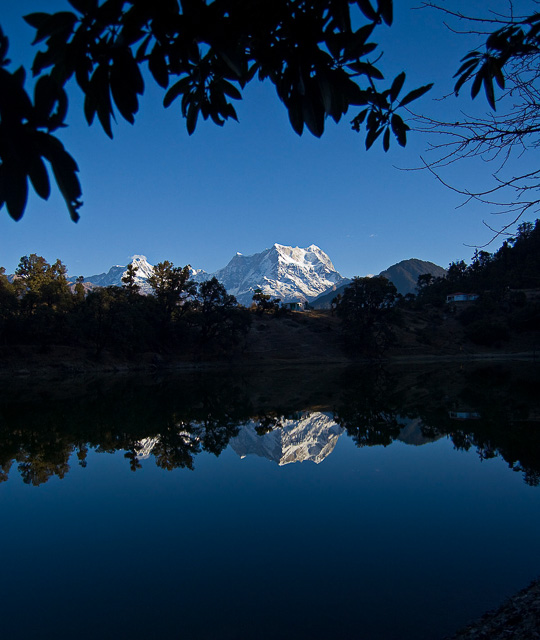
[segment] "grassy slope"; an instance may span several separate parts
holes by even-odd
[[[45,349],[20,346],[0,348],[0,372],[7,374],[14,372],[96,371],[167,366],[206,366],[223,362],[240,365],[277,364],[345,364],[362,358],[362,354],[351,354],[343,343],[340,320],[329,311],[320,310],[309,312],[294,312],[285,317],[254,314],[252,327],[246,337],[233,353],[226,355],[193,352],[178,354],[165,353],[159,354],[152,353],[138,354],[130,358],[106,352],[97,360],[87,348],[49,347]],[[401,325],[395,329],[396,343],[384,354],[387,359],[415,359],[484,357],[491,355],[503,357],[514,354],[527,353],[533,355],[540,352],[540,332],[533,331],[511,336],[509,340],[489,347],[475,345],[466,338],[464,328],[454,315],[449,313],[447,307],[419,312],[403,311]]]

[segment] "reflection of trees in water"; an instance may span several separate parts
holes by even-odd
[[[169,470],[176,468],[187,468],[193,470],[194,466],[194,457],[201,451],[200,430],[187,423],[179,421],[171,421],[155,440],[151,452],[155,459],[157,466]]]
[[[110,388],[97,383],[86,389],[86,393],[70,400],[39,398],[33,403],[25,399],[0,403],[0,481],[6,480],[15,462],[25,482],[36,485],[46,482],[53,474],[62,478],[67,473],[71,456],[76,453],[80,465],[86,466],[88,449],[92,449],[99,453],[112,453],[123,450],[132,470],[142,467],[139,458],[141,440],[154,439],[152,454],[158,466],[168,469],[183,467],[192,469],[194,457],[201,451],[207,451],[217,456],[225,449],[231,437],[236,435],[240,425],[249,415],[249,405],[239,385],[230,383],[222,376],[191,376],[189,380],[163,382],[151,385],[136,384],[129,380],[115,384]]]
[[[540,376],[539,368],[523,366],[515,367],[494,365],[451,371],[433,371],[417,374],[412,381],[381,368],[364,371],[349,377],[347,388],[336,411],[336,422],[344,427],[358,446],[389,445],[400,436],[404,417],[415,418],[420,422],[423,436],[430,441],[445,436],[449,437],[456,449],[467,451],[474,447],[481,461],[501,456],[513,470],[523,473],[524,481],[531,485],[540,485],[540,399],[537,394]]]
[[[281,428],[285,420],[306,407],[300,396],[288,404],[266,399],[264,407],[252,405],[250,398],[261,392],[250,378],[245,385],[238,377],[200,374],[186,378],[155,381],[151,384],[129,379],[110,385],[103,381],[94,382],[70,397],[25,396],[0,402],[0,483],[17,468],[24,482],[38,486],[53,476],[63,478],[70,469],[70,460],[74,458],[85,467],[89,450],[112,453],[122,450],[132,470],[140,469],[143,457],[151,456],[158,466],[165,469],[194,468],[196,456],[204,451],[219,456],[244,423],[252,422],[259,437]],[[388,445],[401,436],[405,423],[414,419],[421,427],[421,436],[428,440],[448,436],[458,450],[475,449],[482,460],[500,456],[531,485],[540,484],[540,400],[537,396],[539,374],[535,368],[490,367],[459,370],[450,369],[412,372],[388,371],[378,367],[344,373],[340,382],[341,392],[334,397],[335,420],[359,446]]]
[[[380,367],[375,366],[367,370],[361,370],[347,380],[348,387],[335,414],[335,419],[338,424],[346,429],[347,433],[359,447],[380,445],[389,446],[399,434],[404,425],[397,420],[400,413],[400,395],[391,392],[394,386],[393,376]]]
[[[252,420],[257,423],[255,430],[258,435],[262,436],[275,430],[275,429],[282,428],[285,416],[281,415],[277,412],[268,412],[268,413],[255,416]]]
[[[540,373],[537,366],[515,366],[489,365],[463,371],[460,376],[459,385],[449,393],[442,393],[440,405],[428,401],[415,407],[424,424],[423,430],[426,435],[432,437],[448,436],[457,449],[467,451],[474,447],[480,459],[485,460],[497,457],[503,458],[514,471],[523,473],[524,480],[527,484],[535,486],[540,483],[540,401],[537,392],[539,387]]]
[[[10,470],[15,462],[24,482],[28,484],[38,485],[43,483],[53,476],[63,478],[69,470],[69,460],[72,453],[79,450],[71,437],[62,437],[52,423],[46,419],[39,429],[32,425],[23,424],[11,427],[3,415],[0,431],[0,481],[7,480]]]

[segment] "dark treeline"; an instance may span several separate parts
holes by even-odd
[[[251,420],[267,431],[280,422],[272,416],[290,415],[298,410],[298,393],[308,404],[329,400],[338,383],[334,381],[332,372],[306,372],[301,380],[306,389],[300,390],[297,370],[288,376],[282,371],[276,377],[250,370],[246,372],[236,371],[234,376],[216,372],[143,376],[104,376],[88,379],[82,376],[52,386],[46,381],[16,379],[4,385],[0,397],[0,482],[7,480],[12,470],[17,469],[26,484],[39,485],[55,476],[63,478],[74,463],[86,467],[88,452],[113,453],[122,450],[133,472],[141,467],[140,456],[147,443],[151,445],[151,455],[157,466],[169,470],[177,468],[193,469],[195,457],[203,451],[219,456],[243,424]]]
[[[394,328],[401,323],[401,315],[397,306],[398,296],[396,286],[383,276],[361,278],[357,276],[333,302],[336,312],[342,323],[342,329],[345,347],[353,353],[360,353],[365,356],[372,357],[380,357],[395,340]]]
[[[432,278],[429,274],[418,277],[418,294],[414,305],[421,309],[428,305],[439,306],[445,304],[446,296],[458,292],[478,295],[478,300],[462,309],[451,307],[458,315],[459,320],[465,329],[465,335],[475,344],[491,346],[509,339],[512,334],[523,333],[540,330],[540,300],[537,293],[540,288],[540,221],[528,222],[519,225],[516,236],[505,241],[494,254],[476,250],[469,266],[463,260],[451,263],[445,278]]]
[[[247,343],[245,339],[254,316],[236,301],[215,278],[198,284],[190,280],[190,267],[176,267],[168,261],[157,264],[148,280],[149,295],[142,294],[134,265],[128,265],[122,285],[90,289],[80,277],[73,283],[68,282],[65,265],[59,260],[51,264],[39,255],[33,254],[22,258],[12,279],[0,267],[0,346],[28,345],[44,352],[52,346],[76,347],[97,358],[109,352],[123,359],[138,358],[143,354],[158,354],[186,360],[209,359],[236,356]],[[385,355],[389,348],[412,345],[419,351],[440,348],[440,353],[452,353],[463,348],[500,347],[509,340],[522,351],[534,351],[537,347],[540,323],[540,222],[520,224],[515,237],[506,240],[496,252],[476,251],[471,264],[461,261],[450,264],[446,277],[433,278],[429,273],[418,277],[417,295],[400,295],[393,284],[384,277],[356,278],[333,303],[335,314],[341,321],[343,345],[348,356],[377,359]],[[256,289],[252,306],[257,316],[281,318],[291,314],[279,301]],[[447,296],[458,293],[475,295],[476,301],[448,305]]]
[[[427,306],[443,307],[447,296],[458,292],[478,295],[478,300],[464,309],[450,308],[458,313],[459,320],[464,327],[466,336],[474,343],[491,346],[509,338],[513,334],[540,330],[540,300],[537,293],[540,288],[540,220],[533,223],[528,222],[520,224],[515,237],[510,238],[493,254],[477,249],[470,264],[461,261],[450,264],[445,278],[433,278],[429,273],[418,277],[418,294],[412,305],[421,310]]]
[[[180,268],[167,261],[157,264],[148,282],[154,295],[142,295],[136,276],[136,267],[129,265],[121,287],[110,286],[87,291],[81,277],[71,286],[66,276],[66,268],[59,259],[51,265],[43,257],[32,254],[22,258],[13,279],[6,277],[4,268],[0,268],[0,343],[5,345],[24,344],[41,346],[63,345],[87,348],[97,356],[107,349],[126,356],[149,351],[174,353],[180,351],[200,350],[213,354],[220,354],[228,351],[239,343],[249,328],[251,317],[248,311],[238,306],[236,301],[215,278],[197,285],[189,279],[189,267]]]
[[[488,346],[500,346],[505,341],[519,334],[527,334],[540,331],[540,220],[533,223],[527,222],[518,226],[516,237],[508,238],[494,254],[477,250],[469,266],[462,260],[450,264],[445,277],[434,277],[429,273],[418,276],[417,295],[410,293],[404,296],[398,293],[393,283],[381,276],[357,278],[332,303],[342,322],[344,339],[349,350],[367,356],[380,356],[392,345],[398,346],[399,329],[424,321],[427,327],[420,332],[424,344],[435,344],[442,328],[452,319],[457,318],[462,328],[463,339],[477,345]],[[475,301],[448,305],[447,296],[458,294],[475,294]]]
[[[284,371],[254,375],[253,371],[227,376],[218,373],[160,377],[101,377],[90,381],[76,380],[51,392],[45,385],[42,392],[33,382],[14,381],[0,399],[0,482],[17,471],[25,483],[38,485],[55,476],[63,478],[73,465],[87,466],[89,452],[104,453],[123,452],[127,464],[135,471],[152,460],[162,469],[194,469],[197,455],[204,452],[219,456],[246,422],[251,422],[260,436],[282,428],[283,420],[313,409],[330,411],[358,447],[388,445],[399,439],[411,444],[422,445],[442,437],[449,437],[456,449],[475,450],[481,459],[500,457],[530,485],[540,484],[540,400],[537,393],[539,378],[538,366],[532,365],[479,366],[464,368],[388,370],[376,367],[328,372],[320,371],[317,378],[307,371],[308,384],[296,369],[287,383],[290,392],[283,394]]]
[[[122,451],[133,471],[141,466],[138,456],[147,440],[153,440],[152,454],[157,465],[165,469],[182,468],[192,469],[194,457],[203,450],[219,455],[250,413],[250,405],[241,387],[221,376],[209,375],[204,377],[191,375],[185,378],[175,379],[116,378],[112,382],[105,378],[77,383],[54,394],[45,388],[32,394],[12,392],[9,398],[0,402],[0,481],[7,480],[11,468],[15,463],[25,483],[39,485],[54,476],[63,478],[70,468],[70,458],[75,453],[78,464],[84,467],[89,449],[103,454]]]
[[[522,473],[524,481],[531,486],[540,485],[540,433],[539,429],[540,401],[538,394],[540,372],[537,365],[480,365],[466,368],[419,372],[411,384],[403,384],[403,375],[380,368],[364,369],[349,377],[348,389],[336,411],[335,418],[359,447],[380,445],[387,446],[401,437],[408,424],[412,422],[419,424],[421,437],[415,436],[418,445],[443,437],[450,438],[455,448],[466,451],[475,449],[481,460],[502,457],[513,471]]]
[[[504,241],[501,247],[494,254],[481,250],[476,250],[471,262],[468,266],[463,260],[451,263],[445,278],[434,278],[427,274],[419,277],[419,300],[432,301],[457,291],[468,293],[476,293],[490,290],[495,294],[510,289],[540,289],[540,219],[534,223],[528,222],[520,224],[515,236]]]

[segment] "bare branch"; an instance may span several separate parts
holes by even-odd
[[[469,16],[438,5],[434,2],[426,1],[418,8],[438,10],[461,23],[466,22],[470,27],[462,33],[491,36],[486,41],[487,55],[474,52],[464,59],[478,60],[478,66],[468,70],[465,64],[460,70],[461,79],[457,87],[476,77],[473,98],[478,92],[478,75],[483,74],[482,78],[488,100],[494,109],[493,78],[501,92],[497,98],[498,112],[490,112],[480,117],[461,112],[457,121],[446,121],[410,112],[412,129],[428,136],[428,146],[425,156],[421,158],[421,166],[412,170],[428,170],[443,186],[464,197],[460,207],[475,201],[491,207],[495,215],[510,215],[512,220],[498,229],[484,223],[494,234],[489,244],[517,223],[523,216],[538,212],[540,208],[540,169],[533,168],[516,175],[511,171],[510,159],[518,159],[540,147],[540,36],[537,32],[538,15],[516,16],[510,1],[508,16],[489,11],[488,17]],[[494,184],[489,188],[481,189],[455,185],[444,177],[445,170],[454,163],[476,158],[495,165],[491,175]],[[515,34],[519,45],[505,50],[505,55],[499,54]],[[499,60],[497,72],[488,77],[491,72],[487,66],[491,60]],[[489,31],[478,31],[478,24],[484,24]],[[450,95],[440,99],[449,100]]]

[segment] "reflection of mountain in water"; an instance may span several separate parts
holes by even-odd
[[[442,435],[434,436],[435,435],[425,436],[422,430],[423,422],[421,418],[404,418],[400,417],[399,422],[402,428],[396,439],[408,445],[420,446],[437,440],[442,437]]]
[[[146,459],[151,455],[152,451],[159,440],[159,438],[157,437],[142,438],[137,444],[136,449],[137,454],[136,457],[141,460]]]
[[[281,466],[291,463],[310,460],[318,464],[331,453],[344,429],[336,424],[331,414],[316,412],[304,412],[296,419],[280,419],[281,427],[263,435],[259,435],[256,430],[257,423],[251,421],[242,427],[237,437],[231,439],[230,444],[233,450],[241,457],[252,454],[277,462]]]
[[[34,389],[34,381],[17,378],[3,384],[0,395],[0,484],[17,471],[25,484],[41,485],[53,477],[64,478],[74,464],[87,465],[88,454],[121,451],[134,472],[149,458],[161,469],[194,469],[197,456],[204,452],[218,457],[231,442],[238,455],[259,454],[282,465],[298,460],[321,461],[334,449],[343,427],[351,445],[386,447],[397,441],[410,445],[424,445],[438,438],[449,438],[456,450],[474,450],[482,460],[499,456],[531,486],[540,486],[540,428],[539,369],[536,362],[437,369],[432,368],[409,371],[349,370],[318,378],[312,369],[299,376],[298,370],[255,379],[251,370],[236,377],[213,373],[152,380],[147,377],[83,378],[52,386],[44,380]],[[334,414],[308,410],[313,407],[335,407]]]
[[[231,447],[242,458],[248,455],[256,455],[276,462],[281,466],[292,463],[310,460],[319,465],[334,449],[338,439],[345,430],[334,421],[333,415],[329,413],[304,411],[298,414],[295,419],[280,418],[279,425],[274,426],[272,430],[262,435],[256,431],[261,423],[252,420],[241,426],[239,434],[230,440]],[[414,419],[400,418],[398,423],[403,426],[396,439],[410,445],[421,445],[435,440],[442,436],[432,437],[422,435],[422,421],[418,418]],[[159,436],[140,439],[135,448],[137,460],[149,459],[160,440]],[[205,429],[199,423],[193,433],[181,431],[177,434],[187,445],[192,441],[199,441]]]

